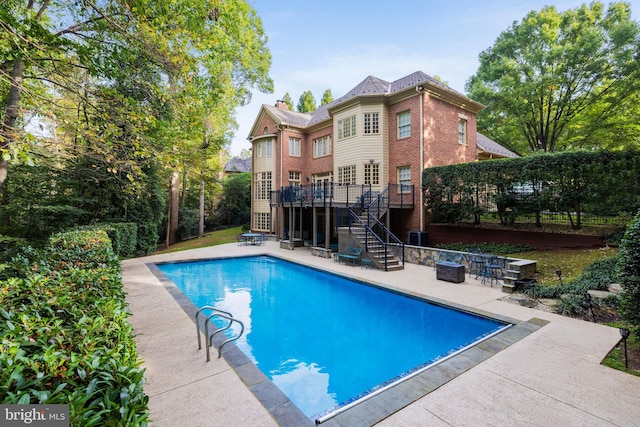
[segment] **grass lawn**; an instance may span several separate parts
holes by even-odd
[[[539,284],[546,285],[560,285],[559,279],[556,272],[559,268],[562,272],[562,279],[564,283],[574,278],[581,274],[585,267],[597,260],[612,257],[617,253],[617,248],[606,247],[608,248],[582,249],[571,249],[540,251],[530,251],[508,255],[517,258],[537,260],[537,273],[536,278]]]
[[[194,249],[223,244],[237,242],[237,235],[242,233],[242,226],[224,229],[206,233],[202,238],[195,238],[182,242],[180,242],[166,249],[159,250],[153,253],[158,254],[174,252],[191,249]]]

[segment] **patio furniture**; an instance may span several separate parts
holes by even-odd
[[[468,262],[469,276],[475,273],[477,278],[479,274],[482,270],[484,266],[485,261],[482,255],[482,251],[477,248],[468,248],[467,250],[468,258]]]
[[[260,233],[244,233],[239,236],[244,240],[244,245],[262,245],[264,242],[264,235]]]
[[[347,247],[344,252],[340,252],[334,255],[334,261],[340,262],[343,261],[345,262],[350,261],[353,267],[356,265],[356,261],[360,262],[360,256],[362,252],[362,248],[351,247]]]
[[[450,281],[448,282],[459,283],[464,282],[465,278],[465,269],[464,265],[455,262],[447,261],[437,261],[436,264],[436,276],[437,280]]]
[[[484,264],[481,273],[482,279],[481,283],[484,284],[487,279],[489,279],[492,288],[494,280],[499,285],[499,280],[503,275],[503,266],[499,263],[499,259],[496,255],[488,254],[483,254]]]
[[[362,258],[360,261],[361,268],[370,269],[374,268],[373,267],[373,260],[369,258]]]

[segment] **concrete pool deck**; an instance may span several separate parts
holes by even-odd
[[[617,329],[524,307],[500,300],[506,296],[497,286],[491,287],[471,278],[460,284],[438,281],[433,268],[408,263],[402,271],[384,272],[334,263],[331,259],[314,257],[307,248],[284,250],[274,241],[262,246],[239,246],[231,244],[133,259],[123,261],[123,277],[138,349],[145,372],[145,391],[149,397],[152,426],[263,426],[311,424],[309,420],[295,419],[296,410],[268,399],[280,400],[282,396],[272,392],[260,396],[262,384],[251,383],[257,372],[235,365],[233,358],[217,358],[217,351],[213,350],[211,362],[206,362],[204,350],[198,351],[194,321],[183,308],[185,298],[162,282],[147,265],[151,263],[194,259],[267,254],[413,294],[521,322],[520,331],[527,330],[519,339],[468,366],[456,362],[442,368],[441,372],[456,368],[459,372],[439,382],[429,384],[419,378],[415,381],[432,391],[422,397],[407,397],[406,403],[401,397],[416,391],[399,385],[394,396],[398,408],[376,408],[380,403],[371,398],[365,411],[350,410],[322,424],[352,426],[373,424],[364,414],[378,410],[391,414],[376,424],[382,426],[532,426],[582,425],[587,426],[631,426],[640,424],[640,378],[602,366],[600,362],[621,338]],[[274,414],[274,408],[285,408],[286,414]]]

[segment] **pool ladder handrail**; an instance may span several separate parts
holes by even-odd
[[[208,337],[208,341],[206,349],[207,362],[210,361],[210,348],[213,344],[213,337],[218,333],[230,328],[234,321],[240,325],[240,331],[237,335],[226,340],[221,343],[218,348],[218,358],[221,358],[221,353],[223,346],[230,342],[234,341],[240,338],[244,332],[244,324],[239,320],[221,313],[213,313],[206,319],[205,324],[205,336]],[[209,328],[209,320],[214,317],[220,317],[229,320],[229,324],[223,328],[218,329],[209,336],[208,332]]]
[[[228,316],[232,317],[234,316],[230,313],[216,308],[216,307],[208,305],[204,305],[206,306],[202,306],[196,313],[195,316],[195,320],[197,331],[198,346],[198,350],[202,349],[201,345],[200,328],[199,317],[200,313],[204,311],[205,310],[210,310],[227,315]],[[208,319],[204,321],[206,323]]]
[[[239,320],[235,319],[231,313],[218,309],[212,306],[207,305],[200,308],[195,315],[195,319],[197,331],[198,345],[198,349],[201,350],[201,344],[199,314],[205,310],[215,311],[207,317],[204,322],[205,326],[205,336],[207,339],[206,356],[207,354],[207,362],[210,361],[210,352],[209,348],[213,343],[213,337],[218,333],[230,328],[234,322],[238,323],[241,329],[239,334],[235,337],[228,339],[220,344],[218,348],[218,358],[221,358],[221,351],[223,346],[228,343],[236,340],[240,338],[244,332],[244,324]],[[209,321],[215,317],[220,317],[230,321],[225,327],[223,327],[218,329],[209,336]]]

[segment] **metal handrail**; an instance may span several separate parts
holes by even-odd
[[[198,318],[201,312],[205,310],[210,310],[227,315],[228,316],[232,317],[234,316],[230,313],[216,308],[216,307],[208,305],[204,305],[206,306],[203,306],[196,312],[195,317],[196,328],[197,332],[198,344],[198,348],[200,351],[201,347],[200,328],[200,324]]]
[[[210,350],[209,350],[212,345],[213,340],[213,336],[218,333],[229,328],[233,322],[237,322],[240,325],[241,329],[239,333],[236,337],[232,337],[222,342],[218,348],[218,358],[222,357],[221,356],[222,347],[228,343],[236,340],[240,338],[244,331],[244,324],[239,320],[227,315],[219,313],[213,313],[206,319],[205,324],[205,336],[207,337],[206,356],[206,361],[209,362],[210,360]],[[216,330],[210,337],[208,332],[209,328],[209,321],[214,317],[220,317],[229,320],[230,322],[226,327]]]
[[[388,271],[388,256],[390,243],[386,242],[366,223],[354,212],[350,208],[350,212],[352,220],[349,226],[351,232],[351,224],[355,222],[357,224],[361,226],[365,229],[365,248],[368,253],[369,249],[369,244],[368,240],[370,235],[381,244],[384,249],[384,267],[385,271]],[[405,261],[404,256],[404,244],[379,221],[377,219],[373,218],[378,225],[384,230],[386,235],[395,239],[396,243],[400,245],[402,249],[402,264],[404,265]],[[372,216],[369,213],[368,216]]]

